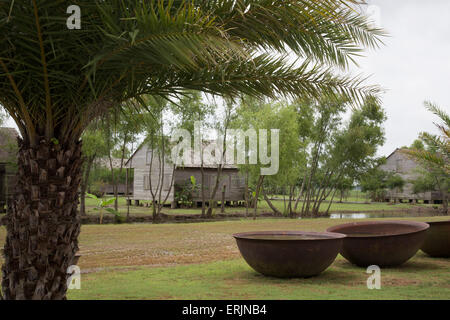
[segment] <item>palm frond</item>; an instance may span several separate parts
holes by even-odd
[[[81,30],[66,29],[67,1],[61,0],[0,0],[0,102],[16,122],[24,137],[32,144],[42,137],[49,139],[55,137],[62,141],[77,140],[92,119],[101,115],[114,105],[143,94],[152,94],[167,97],[191,89],[227,96],[246,94],[257,96],[318,96],[322,94],[342,94],[357,100],[377,92],[377,87],[364,85],[362,77],[336,76],[332,69],[336,67],[344,68],[366,47],[378,47],[385,32],[370,27],[366,18],[353,8],[361,3],[355,0],[213,0],[208,1],[192,0],[75,0],[70,3],[81,7]],[[291,49],[303,63],[298,66],[291,65],[284,56]]]

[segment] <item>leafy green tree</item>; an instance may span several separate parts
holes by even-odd
[[[367,170],[365,174],[360,175],[358,179],[362,192],[368,193],[372,201],[381,202],[385,200],[386,198],[387,184],[386,186],[387,172],[378,168],[380,165],[385,162],[385,158],[380,158],[373,166]]]
[[[309,99],[305,102],[310,104],[310,108],[314,108],[315,116],[310,138],[311,150],[308,162],[308,175],[305,187],[305,194],[302,208],[301,215],[317,214],[320,206],[321,199],[327,198],[325,194],[327,185],[331,180],[335,171],[328,168],[324,169],[321,164],[328,156],[328,162],[336,162],[332,157],[327,154],[330,145],[334,145],[329,140],[337,135],[342,119],[342,113],[345,111],[348,100],[343,97],[336,98],[325,96],[315,101]]]
[[[420,168],[416,171],[418,171],[419,175],[418,177],[409,181],[413,186],[413,192],[416,194],[433,191],[437,190],[438,186],[436,181],[436,177],[434,176],[432,172]]]
[[[380,165],[385,163],[385,158],[380,158],[373,162],[372,166],[366,170],[366,173],[360,175],[358,179],[361,186],[363,192],[367,192],[372,200],[373,201],[381,202],[385,200],[387,195],[387,191],[389,190],[397,192],[401,192],[405,186],[406,182],[402,177],[398,175],[393,172],[389,172],[379,169]]]
[[[348,177],[345,177],[336,183],[336,185],[335,190],[340,192],[340,198],[339,202],[342,203],[343,198],[347,198],[350,190],[353,188],[353,183],[354,183],[353,179],[352,179]]]
[[[202,142],[205,137],[203,136],[205,130],[211,127],[211,124],[208,118],[213,117],[215,106],[204,102],[200,92],[191,91],[185,94],[178,103],[172,105],[172,110],[180,119],[179,128],[187,130],[193,138],[197,134],[199,138]],[[204,146],[202,143],[198,146],[200,150],[200,175],[201,175],[199,183],[202,202],[201,211],[202,216],[206,216],[206,192],[207,192],[205,182],[204,160],[203,156]],[[195,129],[194,125],[196,121],[200,124],[200,132],[195,132]],[[210,193],[209,189],[207,193]]]
[[[277,173],[273,175],[261,175],[261,168],[268,166],[261,163],[261,159],[258,156],[256,164],[249,164],[249,157],[246,158],[246,164],[239,164],[240,171],[244,173],[246,180],[246,203],[249,203],[249,189],[254,189],[253,200],[254,216],[256,213],[257,201],[261,192],[263,197],[275,214],[279,215],[283,214],[273,204],[267,194],[268,188],[281,190],[285,194],[289,194],[289,199],[283,213],[291,215],[293,214],[292,206],[291,202],[294,196],[294,188],[296,184],[300,169],[305,160],[304,146],[299,139],[298,135],[299,131],[297,117],[296,105],[288,103],[287,101],[273,102],[266,102],[246,97],[241,103],[237,111],[238,115],[237,119],[234,121],[233,126],[240,129],[244,132],[249,129],[255,130],[257,141],[261,138],[259,130],[263,129],[267,131],[268,145],[271,146],[272,136],[269,129],[279,129],[278,138],[278,146],[279,152]],[[246,144],[246,150],[249,150],[250,144],[250,140]],[[252,152],[259,153],[259,149]]]
[[[366,47],[377,48],[384,31],[372,27],[368,18],[353,10],[358,0],[330,0],[317,2],[312,0],[238,0],[204,1],[77,0],[73,2],[81,7],[81,29],[66,29],[67,1],[59,0],[0,0],[0,102],[17,124],[22,136],[18,158],[18,186],[12,211],[7,214],[7,237],[5,241],[2,286],[4,299],[64,299],[67,291],[66,273],[77,251],[80,220],[77,212],[78,190],[81,179],[82,155],[82,134],[92,120],[105,114],[113,107],[144,94],[166,97],[182,93],[186,89],[231,96],[242,94],[260,96],[341,94],[359,99],[378,90],[373,87],[362,87],[359,77],[333,75],[337,67],[343,69]],[[291,64],[284,56],[288,50],[306,61],[302,64]]]
[[[331,195],[327,211],[328,212],[339,185],[350,185],[376,160],[375,155],[378,147],[384,143],[384,132],[381,126],[386,118],[383,110],[377,100],[373,97],[368,97],[360,108],[354,109],[350,119],[347,124],[341,125],[342,118],[347,102],[344,98],[334,102],[325,100],[318,105],[319,111],[319,116],[315,124],[312,139],[313,143],[310,170],[310,175],[307,186],[305,200],[302,210],[302,214],[310,214],[310,206],[312,214],[317,215],[322,202]],[[333,108],[325,106],[333,106]],[[344,183],[347,179],[348,183]]]
[[[294,189],[297,182],[301,167],[305,165],[306,159],[306,154],[305,145],[302,145],[298,136],[299,130],[295,105],[284,102],[280,102],[269,106],[261,110],[261,118],[265,118],[264,126],[268,130],[271,128],[279,128],[279,159],[278,172],[274,175],[267,175],[261,189],[265,199],[274,211],[274,206],[270,205],[270,199],[266,196],[264,188],[266,184],[278,186],[282,191],[284,200],[284,214],[293,217],[294,214],[292,202],[294,197]],[[288,200],[285,199],[285,195],[288,195]]]
[[[123,174],[124,164],[129,152],[128,148],[131,144],[136,143],[138,135],[144,131],[143,110],[136,106],[137,102],[131,99],[111,109],[102,120],[100,129],[104,131],[104,137],[106,144],[107,150],[106,154],[109,161],[109,165],[115,201],[114,204],[115,210],[119,212],[118,203],[118,192],[119,176]],[[120,160],[119,168],[115,168],[112,160],[115,158]]]
[[[164,120],[164,113],[169,109],[169,104],[167,100],[160,97],[146,96],[147,104],[151,106],[150,112],[145,115],[143,121],[145,137],[144,143],[148,146],[150,152],[149,167],[149,183],[148,187],[152,200],[152,204],[153,224],[159,221],[161,211],[169,195],[168,191],[163,198],[163,192],[165,184],[166,172],[166,167],[171,166],[174,171],[175,164],[168,161],[169,140],[165,132],[167,126]],[[174,177],[172,173],[170,183],[168,190],[172,188]]]
[[[92,125],[87,128],[84,132],[82,137],[83,141],[83,148],[82,146],[83,156],[82,179],[80,185],[80,214],[85,216],[86,212],[85,197],[89,185],[92,167],[96,159],[103,156],[107,154],[107,147],[105,141],[105,137],[104,132],[97,129],[94,122]]]
[[[386,183],[386,187],[392,191],[394,191],[397,193],[402,192],[405,184],[406,183],[404,179],[400,176],[396,174],[388,174],[387,176]],[[397,200],[396,198],[395,201]]]
[[[415,139],[410,148],[420,150],[424,150],[425,147],[423,141],[419,139]]]

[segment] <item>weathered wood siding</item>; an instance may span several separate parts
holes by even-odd
[[[154,154],[152,162],[152,170],[150,175],[151,150],[144,145],[139,148],[128,162],[126,166],[134,169],[133,192],[132,200],[152,200],[149,185],[151,180],[152,188],[156,192],[161,165],[156,153]],[[164,163],[164,172],[162,196],[163,201],[168,194],[167,203],[173,202],[176,190],[173,186],[178,185],[180,186],[187,182],[190,182],[190,177],[194,176],[198,185],[201,183],[201,169],[198,167],[179,167],[175,169],[174,181],[170,189],[170,184],[173,173],[173,166],[168,159]],[[225,184],[226,186],[225,201],[239,201],[244,200],[245,185],[243,177],[239,173],[238,168],[224,168],[222,172],[221,181],[215,199],[222,200],[222,189]],[[212,192],[217,174],[217,168],[205,168],[205,182],[207,198],[209,198],[208,192]],[[201,190],[193,194],[193,201],[201,201]]]
[[[226,186],[225,199],[227,201],[239,201],[244,200],[245,185],[243,177],[239,173],[238,169],[230,169],[226,168],[222,170],[219,186],[214,199],[219,201],[222,200],[222,194],[223,186]],[[201,168],[177,168],[175,171],[175,181],[176,189],[186,183],[190,183],[191,176],[194,176],[197,184],[199,186],[197,192],[192,194],[192,201],[201,201]],[[205,168],[204,171],[204,179],[206,199],[207,201],[213,190],[216,181],[217,173],[217,169]]]
[[[417,170],[418,164],[413,160],[398,149],[397,149],[386,159],[386,163],[380,167],[380,169],[389,172],[393,172],[400,176],[405,182],[403,190],[398,190],[388,191],[387,196],[388,199],[425,200],[442,200],[442,195],[438,192],[429,192],[414,194],[413,189],[413,184],[408,181],[416,179],[421,173]]]
[[[110,184],[107,184],[100,187],[100,191],[104,192],[106,194],[110,194],[110,195],[114,194],[114,186]],[[126,195],[127,188],[125,183],[122,184],[118,184],[117,187],[119,196],[120,195]],[[128,192],[131,196],[133,193],[133,185],[131,181],[130,180],[130,184],[128,188]]]
[[[150,181],[152,189],[156,195],[156,199],[159,200],[158,185],[163,184],[161,195],[162,202],[167,197],[167,202],[170,203],[174,198],[173,185],[170,189],[170,184],[173,173],[173,166],[168,161],[164,162],[164,174],[161,174],[160,167],[160,162],[156,153],[154,154],[152,159],[152,153],[146,146],[142,146],[134,155],[132,159],[127,163],[127,167],[134,168],[133,191],[133,200],[152,200],[152,196],[150,190]],[[152,169],[150,173],[150,163],[152,163]]]

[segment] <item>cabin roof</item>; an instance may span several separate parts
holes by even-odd
[[[400,151],[406,148],[396,148],[394,151],[389,154],[386,158],[387,159],[391,157],[393,155],[398,151]]]
[[[125,163],[124,165],[125,167],[128,166],[129,162],[133,159],[135,155],[142,147],[143,145],[144,147],[144,143],[145,142],[141,143],[138,147],[133,153],[130,157]]]
[[[102,167],[106,168],[110,168],[110,161],[108,157],[101,157],[103,158],[99,158],[95,159],[94,163]],[[111,160],[113,168],[115,169],[119,169],[121,166],[121,161],[123,161],[119,158],[112,158]],[[125,167],[125,164],[122,166]]]
[[[129,159],[125,162],[124,166],[126,167],[130,167],[129,164],[132,160],[138,151],[144,146],[146,146],[146,142],[142,142],[139,146],[134,152]],[[192,164],[184,164],[180,166],[176,166],[177,169],[188,168],[200,168],[202,167],[200,163],[194,163]],[[225,164],[222,169],[238,169],[237,165],[231,164]],[[204,164],[203,167],[204,168],[214,169],[218,167],[216,164]],[[214,140],[208,142],[210,142],[210,143],[214,142]]]

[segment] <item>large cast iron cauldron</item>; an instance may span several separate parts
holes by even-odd
[[[433,257],[450,257],[450,221],[439,221],[437,222],[427,222],[430,226],[429,230],[427,231],[427,235],[423,244],[421,250]]]
[[[339,225],[328,228],[326,231],[342,233],[347,235],[343,242],[341,253],[347,260],[356,265],[366,267],[370,265],[377,265],[381,267],[396,266],[405,262],[415,255],[422,245],[426,236],[426,232],[429,227],[428,223],[409,221],[371,221],[367,222],[358,222]]]
[[[327,268],[335,259],[341,248],[345,235],[335,233],[323,232],[279,231],[262,231],[260,232],[250,232],[234,234],[239,249],[246,262],[255,270],[267,276],[282,277],[307,277],[319,274]]]

